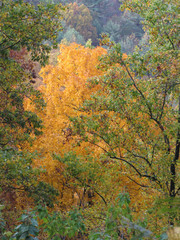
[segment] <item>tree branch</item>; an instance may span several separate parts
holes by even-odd
[[[145,160],[145,162],[149,165],[150,169],[152,167],[150,162],[149,161],[146,157],[140,156],[127,149],[126,150],[135,157],[140,158],[144,160]]]
[[[130,177],[128,175],[127,178],[128,178],[132,181],[138,185],[142,187],[146,187],[149,188],[149,186],[142,184],[139,183]]]
[[[148,103],[144,95],[140,89],[138,87],[136,83],[129,70],[124,61],[121,59],[121,64],[124,65],[127,72],[129,76],[132,81],[134,86],[144,100],[147,107],[149,111],[149,115],[152,116],[153,116],[151,108]]]
[[[140,177],[144,177],[149,179],[150,180],[156,182],[162,189],[162,185],[161,183],[157,178],[153,172],[153,176],[147,174],[143,174],[136,168],[138,167],[135,167],[132,163],[128,161],[123,158],[116,157],[114,156],[115,157],[110,156],[111,160],[112,159],[120,160],[126,163],[132,167],[138,174]]]
[[[163,115],[164,109],[165,104],[167,95],[167,81],[166,84],[164,95],[163,101],[160,114],[159,117],[159,122],[161,120]]]

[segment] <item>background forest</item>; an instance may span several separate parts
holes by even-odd
[[[51,3],[61,3],[68,6],[63,22],[63,31],[59,32],[57,40],[60,43],[62,39],[66,39],[70,43],[75,41],[79,44],[85,45],[88,39],[91,39],[93,45],[96,46],[98,45],[100,36],[103,32],[109,34],[111,39],[117,43],[121,42],[122,51],[128,53],[132,51],[137,44],[143,37],[144,33],[141,22],[142,18],[138,14],[127,11],[120,11],[119,8],[122,2],[118,0],[75,0],[77,1],[71,0],[67,1],[59,0],[31,0],[28,2],[34,2],[36,5],[38,2]]]
[[[180,203],[179,195],[180,189],[179,181],[180,129],[179,49],[178,9],[179,5],[178,0],[123,0],[78,0],[74,1],[46,0],[0,0],[0,182],[0,239],[5,240],[88,239],[92,240],[145,239],[179,239]]]

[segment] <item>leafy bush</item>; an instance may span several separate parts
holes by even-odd
[[[56,240],[69,238],[67,239],[75,239],[75,237],[81,236],[85,230],[85,224],[84,226],[82,215],[75,209],[70,211],[65,215],[62,214],[58,212],[54,212],[50,214],[48,213],[47,208],[44,208],[40,206],[38,208],[39,217],[42,221],[43,223],[41,226],[46,234],[47,232],[48,238],[46,239]]]
[[[35,213],[29,212],[27,212],[21,216],[21,222],[15,229],[16,232],[15,233],[13,236],[13,239],[20,240],[20,239],[27,240],[37,240],[39,239],[35,236],[38,236],[39,231],[38,228],[38,223],[34,214]]]
[[[129,194],[127,193],[120,193],[116,201],[115,205],[110,206],[110,208],[108,209],[104,223],[104,227],[103,230],[99,229],[90,234],[90,240],[99,240],[104,239],[108,240],[112,239],[116,240],[121,239],[128,239],[135,240],[148,239],[152,239],[152,232],[146,229],[146,225],[144,222],[140,222],[137,224],[133,222],[133,218],[131,212],[130,205],[130,201]]]

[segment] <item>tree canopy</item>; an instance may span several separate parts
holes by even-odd
[[[97,77],[89,81],[89,87],[99,86],[98,91],[93,95],[91,99],[85,101],[83,105],[80,109],[81,113],[81,117],[73,118],[72,122],[75,133],[79,135],[82,141],[88,141],[104,150],[104,153],[109,161],[113,159],[117,163],[125,165],[131,179],[142,187],[149,187],[163,193],[162,197],[167,196],[171,197],[170,206],[172,208],[173,202],[173,198],[177,197],[179,189],[179,178],[177,172],[179,169],[179,150],[180,146],[179,139],[180,135],[179,122],[180,101],[179,96],[179,65],[178,61],[179,49],[179,42],[177,34],[177,10],[175,1],[144,1],[140,1],[124,1],[123,7],[139,14],[144,20],[144,25],[148,34],[148,42],[146,46],[137,47],[134,53],[125,58],[123,57],[120,44],[114,45],[112,44],[108,54],[101,59],[100,69],[104,69],[105,73],[103,77]],[[177,208],[175,208],[172,218],[176,215]],[[139,175],[139,182],[133,178]],[[166,210],[170,216],[171,211]],[[108,42],[106,38],[104,42]]]
[[[27,111],[24,107],[24,99],[27,98],[40,110],[45,106],[41,93],[33,88],[31,84],[32,75],[27,66],[26,62],[38,61],[44,66],[48,59],[48,54],[53,47],[56,47],[56,40],[58,31],[62,29],[61,23],[63,7],[60,4],[55,6],[51,4],[45,6],[41,4],[36,7],[26,2],[20,0],[10,1],[1,0],[0,3],[0,88],[1,101],[0,106],[0,161],[1,169],[0,171],[1,191],[3,195],[14,195],[18,192],[27,192],[35,193],[34,197],[38,200],[36,192],[41,191],[43,200],[48,191],[57,194],[55,190],[42,182],[38,184],[38,177],[39,171],[32,168],[32,161],[33,155],[22,151],[23,145],[28,142],[31,143],[34,137],[42,133],[42,121],[33,111]],[[47,44],[48,40],[52,44]],[[21,50],[21,55],[17,53]],[[29,53],[29,55],[23,52]],[[43,196],[43,190],[45,195]]]

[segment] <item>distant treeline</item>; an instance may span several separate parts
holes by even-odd
[[[144,32],[142,28],[141,19],[139,15],[131,13],[128,11],[123,12],[119,9],[121,4],[120,0],[25,0],[37,5],[39,2],[47,4],[50,3],[57,4],[61,3],[68,6],[67,10],[64,17],[64,30],[60,32],[58,38],[58,42],[61,42],[64,38],[68,43],[75,42],[84,45],[90,38],[92,41],[92,45],[97,46],[99,42],[100,35],[103,33],[107,33],[114,42],[119,43],[120,41],[123,52],[130,53],[142,38],[144,34]]]

